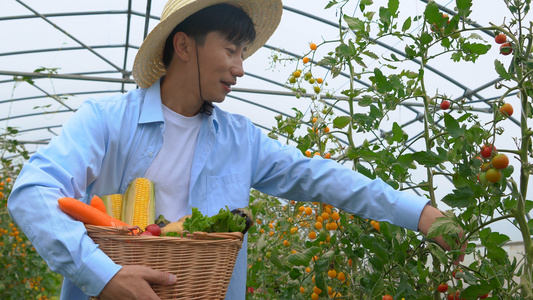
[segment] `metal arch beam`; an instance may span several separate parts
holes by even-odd
[[[148,30],[149,26],[151,8],[152,0],[147,0],[147,4],[145,16],[145,24],[143,36],[143,40],[145,39],[148,34]]]
[[[25,114],[23,115],[11,116],[4,118],[0,118],[0,122],[14,119],[29,117],[38,116],[43,115],[42,111],[41,113]],[[53,112],[54,114],[61,113],[72,113],[72,111],[70,110],[58,110]]]
[[[79,44],[98,57],[108,64],[110,65],[125,76],[129,76],[129,72],[117,66],[109,60],[81,41],[56,24],[51,21],[46,17],[35,10],[20,0],[14,0],[16,1],[26,8],[31,11],[45,21]]]
[[[86,50],[84,47],[78,46],[79,47],[75,47],[53,48],[47,48],[31,50],[8,52],[0,53],[0,57],[3,56],[7,56],[20,55],[37,53],[50,52],[65,51]],[[128,45],[122,44],[113,44],[109,45],[97,45],[89,46],[93,49],[118,48],[125,47]]]
[[[127,16],[126,35],[123,65],[122,70],[126,70],[127,66],[129,47],[130,47],[129,43],[130,35],[131,24],[132,10],[132,0],[128,0],[128,5]],[[121,86],[121,91],[124,92],[125,90],[125,85],[123,82]]]
[[[63,97],[73,95],[73,96],[80,95],[93,94],[114,93],[119,93],[122,91],[118,90],[106,90],[104,91],[94,91],[80,92],[66,93],[58,94],[57,96]],[[22,101],[33,100],[44,98],[50,98],[47,96],[33,96],[29,97],[25,97],[9,99],[4,100],[0,100],[0,104],[5,103]]]
[[[57,13],[46,13],[42,15],[48,18],[55,17],[69,17],[78,16],[97,15],[120,14],[128,14],[128,11],[118,10],[110,10],[108,11],[93,11],[79,12]],[[18,16],[14,16],[0,17],[0,21],[19,20],[23,19],[27,19],[40,18],[36,15],[20,15]],[[130,14],[141,17],[145,17],[146,14],[133,11]],[[152,15],[150,18],[155,20],[159,20],[160,18]]]
[[[0,75],[19,76],[23,77],[23,76],[31,78],[48,78],[69,79],[76,80],[99,81],[110,82],[123,83],[135,83],[133,79],[118,78],[102,77],[98,77],[78,75],[64,74],[50,74],[31,72],[22,72],[12,71],[0,70]]]
[[[75,111],[75,110],[67,105],[61,100],[60,101],[59,97],[55,97],[44,90],[35,84],[33,84],[31,85],[40,91],[48,97],[52,98],[54,100],[59,103],[63,106],[67,108],[69,110],[73,112]]]

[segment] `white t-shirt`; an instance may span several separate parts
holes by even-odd
[[[145,174],[145,178],[149,179],[154,183],[156,204],[155,205],[155,218],[162,214],[168,221],[176,221],[186,215],[188,205],[190,173],[198,135],[202,120],[201,113],[191,117],[182,116],[162,104],[165,123],[165,130],[163,135],[164,141],[161,149],[148,169]]]

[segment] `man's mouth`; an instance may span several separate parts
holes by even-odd
[[[230,82],[228,82],[222,81],[222,83],[228,92],[232,91],[231,90],[231,86],[235,84],[236,83]]]

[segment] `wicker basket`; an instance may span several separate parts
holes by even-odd
[[[234,267],[237,256],[243,242],[243,234],[239,232],[225,233],[206,233],[198,232],[181,237],[132,236],[126,228],[105,227],[86,225],[88,234],[101,249],[116,263],[120,265],[143,265],[158,270],[174,274],[179,278],[176,284],[169,286],[153,284],[152,288],[161,299],[224,299]]]

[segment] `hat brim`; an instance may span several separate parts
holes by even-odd
[[[283,8],[280,0],[198,0],[185,3],[178,3],[182,6],[175,9],[171,14],[165,18],[151,31],[143,42],[135,58],[133,68],[133,77],[138,86],[142,88],[148,88],[162,76],[167,72],[162,61],[164,43],[169,35],[176,26],[189,16],[197,12],[202,9],[216,4],[225,3],[237,6],[244,10],[250,17],[255,25],[256,33],[256,38],[251,44],[247,45],[247,50],[245,54],[245,59],[254,53],[265,44],[276,29],[280,22]]]

